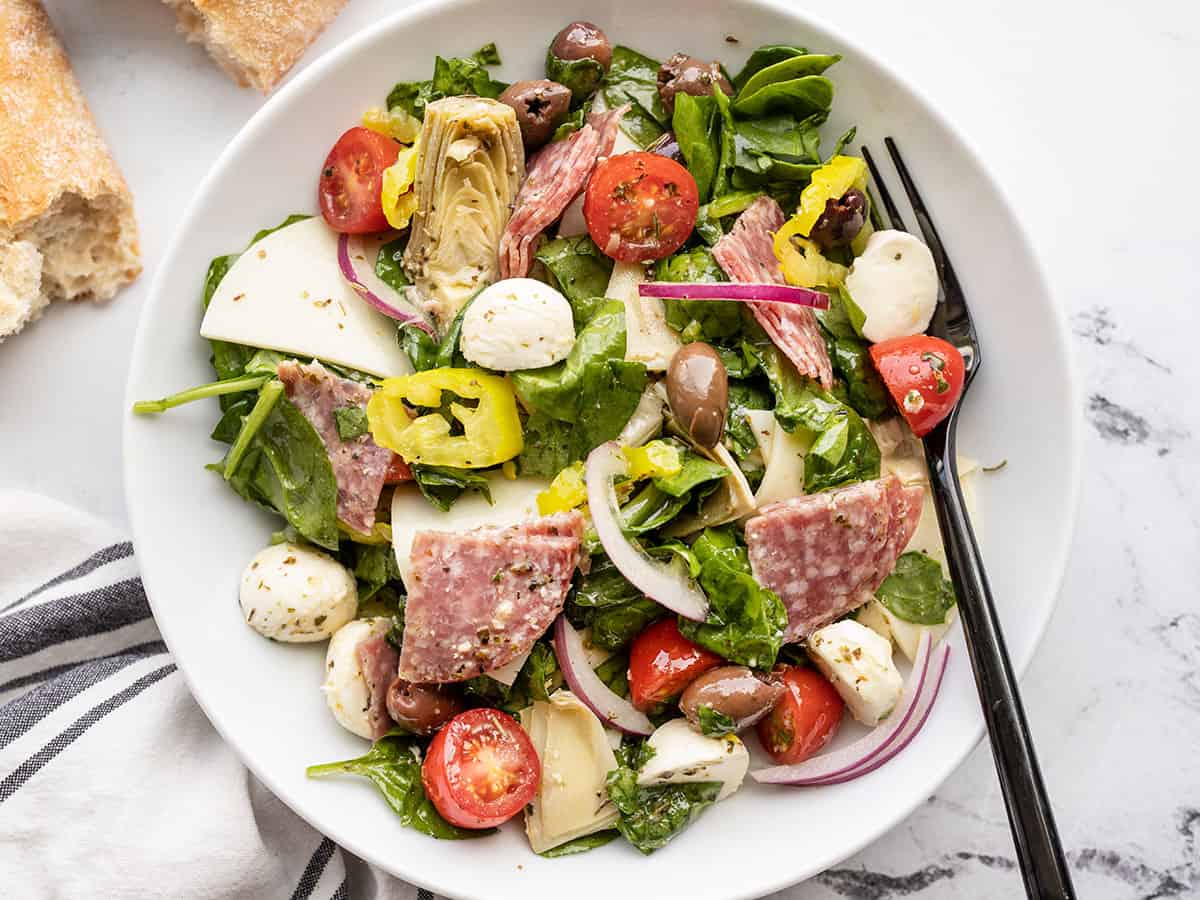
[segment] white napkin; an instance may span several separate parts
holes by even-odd
[[[370,868],[309,827],[257,782],[219,737],[190,696],[150,616],[130,543],[90,516],[31,493],[0,493],[0,886],[0,895],[25,898],[204,898],[259,897],[432,900],[433,895]]]

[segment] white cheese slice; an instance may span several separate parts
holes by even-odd
[[[666,372],[672,358],[682,345],[677,334],[666,322],[664,302],[656,298],[641,298],[638,293],[638,286],[647,280],[645,268],[639,264],[616,262],[605,295],[608,298],[622,301],[625,307],[626,329],[626,361],[642,362],[651,372]]]
[[[647,740],[656,753],[646,762],[638,777],[638,784],[643,786],[700,782],[722,782],[722,787],[716,799],[721,800],[733,794],[740,786],[748,769],[749,755],[744,743],[735,735],[728,735],[718,738],[707,737],[694,730],[685,718],[670,720],[658,728]]]
[[[613,827],[620,815],[608,798],[605,781],[607,773],[616,767],[616,757],[600,720],[569,691],[559,690],[552,695],[549,702],[537,702],[521,712],[521,721],[529,735],[542,764],[542,775],[537,796],[526,809],[526,829],[533,851],[542,852],[582,836]]]
[[[337,257],[338,235],[318,216],[284,227],[254,244],[237,259],[219,285],[207,309],[200,330],[203,337],[312,357],[383,377],[410,374],[411,363],[397,342],[397,323],[374,309],[359,297],[341,275]]]
[[[410,587],[412,541],[418,531],[429,530],[452,532],[464,532],[483,526],[510,526],[538,516],[536,496],[550,485],[547,479],[526,476],[511,480],[496,472],[488,475],[489,486],[494,504],[489,504],[486,498],[476,491],[465,492],[446,513],[430,505],[414,484],[399,485],[394,492],[391,511],[393,546],[399,571],[406,587]]]

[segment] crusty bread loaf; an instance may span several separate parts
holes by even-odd
[[[141,271],[137,231],[129,190],[96,127],[65,54],[41,5],[35,0],[0,0],[0,340],[37,318],[51,299],[107,299]]]
[[[269,92],[290,69],[307,47],[340,11],[348,0],[162,0],[177,12],[179,30],[191,42],[201,43],[217,63],[241,86],[253,86],[265,93]]]

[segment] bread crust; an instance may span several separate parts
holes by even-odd
[[[40,287],[42,299],[107,298],[141,271],[137,231],[130,192],[94,121],[62,47],[42,6],[35,0],[0,0],[0,245],[28,240],[45,258]]]
[[[202,43],[216,62],[241,86],[253,86],[265,93],[269,92],[291,68],[311,43],[343,8],[348,0],[162,0],[177,12],[179,30],[189,41]]]

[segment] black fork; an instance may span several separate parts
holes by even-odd
[[[956,346],[964,357],[966,374],[963,395],[953,411],[922,440],[930,475],[931,491],[966,637],[966,641],[1027,894],[1030,898],[1072,898],[1076,897],[1041,773],[979,550],[959,486],[956,455],[956,431],[958,412],[982,361],[980,347],[962,288],[927,208],[893,140],[888,136],[884,141],[925,240],[932,253],[940,277],[941,291],[929,332]],[[861,148],[892,229],[908,230],[867,147]]]

